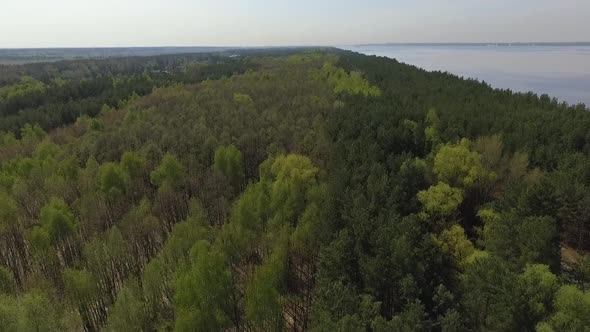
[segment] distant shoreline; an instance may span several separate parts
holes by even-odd
[[[349,45],[352,46],[362,47],[371,46],[431,46],[429,47],[438,46],[446,46],[457,47],[468,46],[487,46],[510,47],[515,47],[524,46],[528,47],[533,46],[557,46],[561,47],[580,46],[590,46],[590,42],[516,42],[512,43],[508,42],[501,42],[497,43],[491,42],[484,43],[379,43],[359,44]]]
[[[539,95],[548,94],[574,105],[579,103],[590,104],[590,43],[545,43],[532,45],[523,43],[514,44],[481,44],[412,44],[417,46],[402,44],[392,44],[364,46],[350,46],[345,49],[364,54],[388,57],[430,71],[447,71],[460,77],[471,78],[486,82],[495,88],[506,89],[525,93],[531,91]]]

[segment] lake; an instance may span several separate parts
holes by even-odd
[[[484,81],[496,88],[509,89],[522,92],[532,91],[538,94],[546,94],[571,104],[584,103],[590,106],[590,45],[557,46],[553,45],[531,46],[519,45],[515,46],[503,45],[403,45],[377,45],[347,46],[341,48],[369,55],[375,55],[388,57],[432,71],[436,70],[445,71],[467,78],[473,78]]]

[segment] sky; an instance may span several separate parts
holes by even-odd
[[[369,43],[403,42],[527,42],[590,41],[590,0],[336,0],[0,0],[0,48],[47,47],[113,47],[136,46],[254,46],[327,45],[336,46]]]

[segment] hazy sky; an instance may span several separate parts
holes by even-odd
[[[590,0],[322,0],[10,0],[0,0],[0,48],[14,47],[173,46],[222,46],[335,45],[381,42],[447,42],[590,41]]]

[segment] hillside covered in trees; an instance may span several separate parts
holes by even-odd
[[[0,67],[0,331],[447,331],[590,331],[590,206],[590,113],[584,105],[569,106],[549,97],[493,89],[486,84],[439,72],[428,72],[393,60],[330,49],[271,50],[66,61]]]

